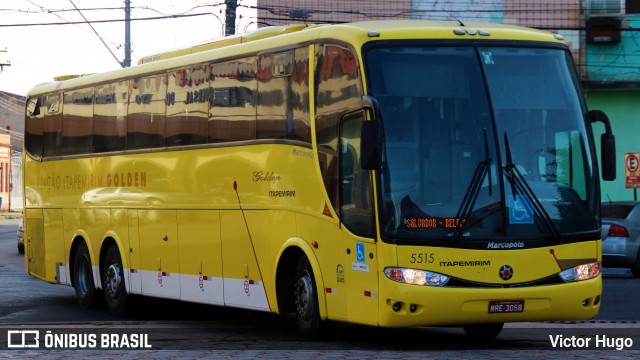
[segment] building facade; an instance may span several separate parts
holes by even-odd
[[[0,210],[5,211],[9,210],[11,207],[11,190],[12,186],[11,175],[11,135],[8,133],[0,133]]]

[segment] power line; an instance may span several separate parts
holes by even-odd
[[[87,19],[82,12],[83,11],[80,11],[72,0],[69,0],[69,1],[79,13],[95,34],[100,40],[107,49],[109,52],[119,64],[121,64],[117,57],[105,42],[102,37],[101,37],[93,26]]]
[[[69,25],[74,25],[92,23],[92,24],[101,23],[105,23],[124,22],[126,19],[110,19],[106,20],[101,20],[79,21],[72,21],[49,23],[32,23],[10,24],[0,24],[0,27],[17,27],[40,26],[46,26]],[[164,19],[185,18],[191,17],[208,16],[212,13],[197,13],[193,14],[172,15],[152,17],[138,18],[133,18],[129,21],[139,21],[160,20]]]

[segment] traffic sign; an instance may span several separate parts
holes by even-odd
[[[626,179],[625,184],[626,188],[640,188],[640,153],[625,153],[624,159],[625,165],[625,175]]]

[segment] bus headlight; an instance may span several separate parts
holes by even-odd
[[[434,286],[444,286],[449,280],[448,276],[428,271],[416,269],[398,268],[385,268],[384,273],[389,279],[397,282],[415,285]]]
[[[601,274],[602,266],[600,262],[581,265],[563,271],[558,275],[566,282],[582,281],[594,278]]]

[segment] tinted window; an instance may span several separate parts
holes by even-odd
[[[127,133],[127,115],[129,82],[127,80],[96,87],[95,91],[93,145],[93,152],[103,152],[124,150],[126,145]]]
[[[362,122],[364,118],[362,111],[346,117],[342,122],[341,141],[340,167],[341,171],[341,205],[340,209],[341,213],[341,220],[350,231],[357,235],[367,237],[371,237],[375,236],[374,229],[373,202],[371,188],[371,178],[370,171],[362,169],[360,165],[360,145]]]
[[[166,122],[166,146],[175,146],[207,143],[208,125],[208,109],[211,91],[209,87],[209,69],[206,65],[179,70],[168,73],[167,117]]]
[[[256,58],[252,57],[212,65],[210,76],[211,93],[209,114],[210,118],[208,130],[210,142],[252,140],[256,139],[256,104],[257,82],[256,77],[258,68]]]
[[[57,156],[60,154],[62,127],[62,93],[58,93],[54,94],[46,95],[46,102],[44,110],[43,141],[43,157]]]
[[[159,147],[164,146],[165,128],[165,108],[166,86],[166,75],[162,74],[147,77],[132,79],[130,83],[131,88],[129,102],[127,128],[127,149],[135,149]]]
[[[316,109],[316,134],[318,146],[318,158],[326,189],[333,206],[338,212],[338,165],[339,122],[346,113],[362,107],[362,87],[358,69],[357,59],[349,49],[335,45],[316,46],[316,99],[315,103]]]
[[[46,105],[46,96],[41,96],[37,98],[32,98],[27,101],[32,105],[27,112],[25,128],[25,148],[28,153],[34,156],[41,157],[43,148],[43,135],[44,117]]]
[[[308,48],[301,48],[294,51],[272,54],[264,54],[259,57],[259,68],[258,97],[257,138],[290,139],[306,141],[310,142],[308,78]]]
[[[62,145],[60,149],[60,155],[64,155],[90,153],[92,144],[93,97],[93,88],[68,91],[64,93],[64,105],[62,135]]]

